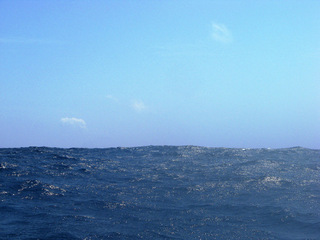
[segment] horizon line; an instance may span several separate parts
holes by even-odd
[[[221,147],[212,147],[196,145],[165,145],[167,144],[161,145],[154,145],[149,145],[132,146],[126,147],[122,146],[110,147],[62,147],[42,146],[37,146],[17,147],[0,147],[0,149],[8,149],[35,148],[44,148],[65,149],[112,149],[110,148],[125,149],[143,148],[150,147],[195,147],[199,148],[222,149],[240,149],[244,150],[265,149],[270,150],[289,149],[300,148],[304,149],[315,150],[320,150],[320,149],[314,148],[310,148],[301,146],[281,147],[277,147],[273,148],[269,147]]]

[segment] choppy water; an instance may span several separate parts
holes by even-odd
[[[148,146],[150,147],[94,149],[67,149],[35,147],[14,149],[0,149],[0,239],[164,239],[320,239],[320,151],[301,148],[275,149],[242,149],[208,148],[189,146],[178,147],[172,146]]]

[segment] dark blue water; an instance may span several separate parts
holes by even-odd
[[[320,151],[301,148],[274,149],[239,149],[165,146],[161,147],[150,146],[133,148],[83,149],[67,149],[34,147],[10,149],[0,149],[0,239],[167,239],[320,239]]]

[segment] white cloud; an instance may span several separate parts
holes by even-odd
[[[75,117],[70,118],[68,117],[64,117],[66,118],[61,118],[60,120],[63,124],[76,126],[82,128],[86,128],[86,123],[83,119],[73,118]]]
[[[212,36],[214,40],[223,43],[231,43],[233,40],[232,34],[225,25],[216,23],[212,23]]]
[[[131,105],[134,110],[138,112],[140,112],[146,109],[147,108],[145,104],[140,100],[133,100],[132,105]]]
[[[118,98],[117,98],[112,95],[108,94],[107,96],[106,94],[106,98],[115,102],[119,102]]]

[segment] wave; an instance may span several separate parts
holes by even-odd
[[[147,146],[145,147],[92,149],[76,148],[69,149],[38,147],[7,149],[0,149],[0,211],[3,217],[0,221],[0,239],[172,239],[299,239],[303,238],[316,239],[320,234],[320,215],[319,210],[320,190],[320,151],[298,147],[282,149],[249,149],[211,148],[192,146]]]

